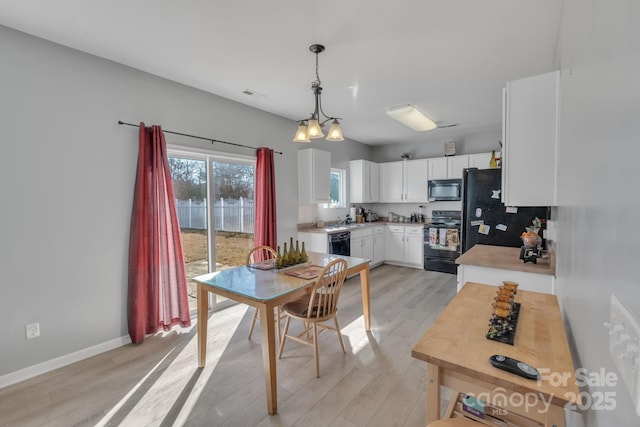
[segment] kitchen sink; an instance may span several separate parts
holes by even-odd
[[[345,231],[354,229],[359,228],[366,227],[370,226],[370,224],[358,223],[356,224],[351,224],[347,225],[341,224],[340,225],[336,224],[330,224],[325,226],[324,228],[328,231],[344,230]]]

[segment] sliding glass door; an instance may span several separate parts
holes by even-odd
[[[254,184],[255,160],[227,157],[169,150],[169,159],[181,232],[191,310],[196,310],[196,283],[191,279],[198,275],[221,270],[244,264],[246,255],[253,246],[254,238]],[[230,303],[221,297],[212,294],[210,305],[212,309],[219,309]]]

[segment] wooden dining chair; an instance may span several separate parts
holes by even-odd
[[[273,259],[275,261],[277,255],[275,250],[269,246],[265,245],[261,245],[253,248],[248,254],[246,260],[246,266],[254,263]],[[258,309],[255,307],[252,318],[248,335],[248,339],[251,340],[252,335],[258,315]],[[277,343],[280,338],[280,332],[281,330],[280,325],[281,317],[279,308],[275,308],[275,320],[277,324]]]
[[[337,306],[342,286],[346,277],[347,263],[344,259],[335,259],[325,266],[319,275],[309,294],[307,294],[295,301],[286,303],[281,307],[286,319],[284,329],[281,335],[278,357],[281,360],[286,339],[289,338],[314,348],[315,368],[316,377],[320,377],[319,361],[318,334],[327,329],[336,330],[343,353],[346,353],[342,336],[337,318]],[[287,335],[291,318],[301,320],[304,324],[304,331],[297,335]],[[335,327],[322,323],[332,319],[334,320]]]

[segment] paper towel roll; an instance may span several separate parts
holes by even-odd
[[[350,210],[349,216],[354,220],[356,219],[356,209],[355,207],[351,207]]]

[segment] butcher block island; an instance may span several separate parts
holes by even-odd
[[[484,283],[498,285],[505,281],[513,281],[519,283],[519,289],[551,294],[555,294],[554,286],[556,265],[555,252],[549,250],[549,258],[537,258],[537,263],[523,262],[520,258],[520,248],[477,244],[455,260],[458,265],[457,276],[458,293],[466,282]]]
[[[565,410],[575,409],[575,403],[579,395],[574,368],[561,314],[556,296],[536,292],[517,290],[515,300],[521,307],[513,345],[487,339],[488,324],[493,312],[492,303],[498,287],[489,285],[467,282],[412,349],[412,357],[426,362],[426,418],[428,424],[440,418],[440,385],[454,391],[446,412],[442,414],[442,418],[467,416],[479,422],[478,426],[486,425],[533,426],[566,427]],[[489,360],[493,355],[501,355],[521,361],[537,369],[539,373],[539,379],[530,379],[493,367]],[[471,398],[483,404],[482,414],[471,415],[462,405]]]

